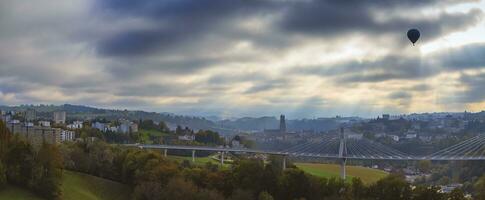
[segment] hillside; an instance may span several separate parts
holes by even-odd
[[[8,187],[1,190],[0,191],[0,200],[43,200],[43,199],[38,197],[30,191],[16,187],[10,186],[6,186]]]
[[[127,200],[131,199],[131,190],[129,187],[119,183],[85,174],[68,171],[64,171],[63,182],[63,200]],[[11,186],[10,186],[5,189],[0,191],[0,200],[43,200],[27,190]]]
[[[68,171],[64,171],[64,177],[63,184],[64,200],[77,200],[81,199],[86,200],[129,200],[131,196],[131,190],[128,186],[112,181],[85,174],[74,172]]]

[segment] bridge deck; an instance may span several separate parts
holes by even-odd
[[[124,146],[133,147],[144,149],[162,149],[185,150],[205,151],[220,152],[229,152],[252,153],[256,153],[274,155],[278,155],[296,157],[310,157],[317,158],[338,159],[347,158],[345,159],[364,160],[433,160],[438,161],[461,160],[465,161],[467,160],[471,161],[476,160],[485,160],[485,156],[477,156],[473,157],[461,156],[454,156],[450,157],[444,156],[404,156],[371,156],[373,155],[365,156],[357,156],[349,155],[342,157],[336,154],[321,154],[303,153],[299,153],[272,151],[259,150],[249,149],[213,147],[195,146],[164,145],[155,145],[133,144],[129,144]]]

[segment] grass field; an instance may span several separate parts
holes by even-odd
[[[81,199],[86,200],[126,200],[131,199],[131,195],[132,191],[130,187],[117,182],[112,181],[85,174],[74,172],[69,171],[65,171],[63,181],[63,192],[64,200],[77,200]]]
[[[119,183],[85,174],[68,171],[64,171],[63,182],[63,199],[66,200],[127,200],[131,199],[131,190],[129,187]],[[0,190],[0,200],[44,200],[38,197],[34,194],[27,190],[9,186],[6,189]]]
[[[140,129],[139,131],[141,139],[144,144],[151,144],[154,142],[150,140],[150,136],[155,136],[157,137],[167,135],[167,133],[159,132],[161,131],[152,130]]]
[[[336,164],[326,164],[304,163],[294,163],[297,167],[310,174],[320,177],[327,177],[325,178],[334,177],[340,177],[340,166]],[[351,180],[351,178],[355,177],[359,177],[365,184],[369,184],[375,182],[380,179],[388,175],[388,173],[384,171],[380,170],[363,167],[357,166],[351,166],[347,165],[346,168],[347,177]]]
[[[43,199],[38,197],[34,194],[27,190],[11,186],[7,186],[7,188],[0,190],[0,200],[43,200]]]

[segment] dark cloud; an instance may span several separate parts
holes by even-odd
[[[264,81],[254,82],[252,87],[251,87],[244,92],[246,94],[251,94],[268,91],[282,89],[284,89],[290,86],[290,84],[289,80],[285,79],[273,79],[275,80],[270,80]]]
[[[236,83],[246,82],[261,81],[266,80],[271,78],[264,74],[259,72],[258,73],[254,72],[256,73],[245,73],[241,74],[237,73],[227,73],[214,75],[209,78],[207,82],[212,85],[230,85]]]
[[[468,69],[485,68],[485,43],[478,44],[472,44],[443,51],[435,54],[431,54],[426,57],[416,56],[389,55],[377,60],[367,61],[351,61],[329,66],[311,66],[292,69],[292,73],[298,73],[323,76],[324,77],[333,77],[340,83],[378,82],[390,80],[413,80],[420,79],[436,75],[443,72],[458,71]],[[420,86],[414,90],[424,90],[429,89],[425,86]]]
[[[485,100],[485,73],[481,73],[472,75],[462,74],[459,80],[460,80],[461,84],[465,86],[466,90],[457,94],[457,98],[460,103],[468,103],[481,102]]]
[[[395,79],[417,79],[429,76],[434,74],[434,67],[423,64],[420,58],[414,57],[410,58],[396,55],[390,55],[375,61],[366,61],[360,62],[356,61],[352,61],[330,66],[318,66],[306,67],[302,69],[294,69],[300,73],[324,76],[327,77],[335,77],[339,83],[370,82],[378,82]]]
[[[195,95],[190,89],[196,87],[191,84],[171,84],[168,83],[164,84],[142,84],[134,85],[136,84],[131,84],[123,88],[114,94],[125,97],[127,96],[134,97],[151,97],[174,96],[186,96],[190,94]]]
[[[439,59],[442,66],[453,70],[458,70],[476,68],[481,68],[485,67],[485,43],[474,43],[476,44],[471,44],[461,47],[445,51],[435,56],[440,58]]]
[[[417,28],[423,31],[422,37],[430,39],[451,31],[458,31],[471,25],[476,23],[481,14],[481,10],[474,10],[468,13],[456,14],[441,13],[440,16],[431,18],[427,17],[415,18],[421,14],[413,9],[424,6],[430,6],[440,2],[433,0],[425,1],[349,1],[327,0],[329,1],[296,1],[288,10],[280,22],[282,29],[291,32],[309,35],[315,34],[319,35],[338,36],[348,33],[362,32],[376,35],[377,36],[391,33],[403,35],[410,28]],[[379,12],[391,12],[399,9],[410,10],[409,15],[404,18],[399,17],[389,17],[384,21],[374,15]]]
[[[416,85],[406,89],[407,90],[422,92],[423,91],[427,91],[431,89],[432,87],[426,84],[420,84]]]
[[[151,22],[152,26],[141,28],[127,28],[106,36],[97,42],[98,53],[105,56],[142,56],[170,52],[189,46],[202,49],[209,47],[200,45],[201,41],[211,40],[210,47],[214,49],[214,45],[227,45],[238,39],[256,40],[258,45],[291,45],[290,39],[282,40],[280,35],[287,35],[287,33],[298,33],[306,35],[340,35],[348,33],[364,32],[372,34],[403,34],[408,28],[415,27],[423,31],[422,37],[429,40],[443,34],[460,30],[476,23],[481,13],[478,9],[467,13],[450,14],[444,13],[437,17],[427,18],[415,18],[411,16],[404,18],[390,18],[385,22],[376,19],[375,13],[381,11],[391,12],[395,9],[407,9],[411,10],[418,7],[435,5],[443,2],[434,0],[416,1],[343,1],[332,0],[320,1],[283,1],[261,0],[236,0],[232,1],[220,0],[171,0],[167,1],[147,0],[136,1],[124,0],[101,1],[98,11],[108,14],[110,20],[117,20],[129,17],[141,18]],[[242,31],[236,28],[237,23],[246,18],[255,17],[262,17],[268,15],[279,15],[283,17],[264,28],[272,30],[264,35],[256,35]]]
[[[270,1],[245,0],[228,1],[224,0],[171,0],[167,1],[147,0],[136,1],[124,0],[110,0],[103,1],[100,7],[102,12],[114,12],[114,18],[127,16],[140,17],[153,22],[156,25],[148,29],[125,30],[105,39],[100,41],[97,46],[100,54],[108,56],[136,56],[149,54],[164,50],[170,50],[181,45],[194,45],[189,43],[195,43],[205,39],[205,34],[219,35],[221,30],[218,26],[225,25],[226,29],[234,28],[234,24],[237,16],[248,16],[270,7]]]
[[[184,35],[174,31],[168,30],[129,30],[129,31],[119,34],[101,41],[98,45],[98,53],[105,55],[128,56],[144,55],[152,53],[157,51],[160,49],[168,49],[173,48],[179,39],[184,38]]]
[[[15,80],[16,79],[9,79],[2,81],[0,79],[0,93],[6,94],[11,93],[21,93],[32,90],[38,88],[38,86],[36,86],[33,84],[27,82]]]
[[[412,98],[412,95],[409,93],[405,91],[395,91],[397,92],[393,92],[388,95],[389,98],[392,99],[408,99]]]

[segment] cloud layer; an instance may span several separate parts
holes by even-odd
[[[275,115],[282,113],[295,117],[346,115],[374,116],[382,112],[396,113],[455,110],[480,110],[485,100],[483,93],[485,66],[485,41],[472,34],[483,29],[484,2],[475,1],[433,0],[400,1],[268,0],[170,0],[166,1],[146,0],[107,0],[101,1],[87,0],[21,1],[7,0],[0,3],[0,104],[45,103],[76,103],[96,106],[176,112],[181,114],[235,116],[252,115]],[[418,28],[422,33],[416,47],[411,47],[404,34],[410,28]],[[448,38],[461,34],[468,42]],[[442,47],[443,42],[453,44]]]

